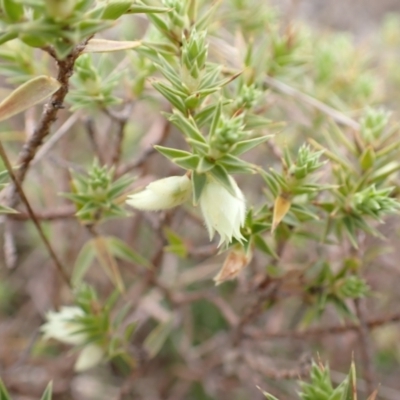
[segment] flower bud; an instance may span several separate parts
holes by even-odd
[[[190,197],[192,188],[190,179],[185,175],[183,176],[174,176],[161,179],[151,183],[142,191],[133,195],[129,196],[126,203],[134,207],[143,210],[153,210],[153,211],[172,208],[181,204],[188,200]]]
[[[234,180],[230,176],[230,183],[236,195],[232,195],[224,186],[209,176],[199,199],[199,202],[211,241],[216,231],[220,234],[220,240],[219,247],[223,242],[230,243],[234,237],[240,242],[245,239],[239,231],[244,224],[246,211],[245,199],[243,194]]]

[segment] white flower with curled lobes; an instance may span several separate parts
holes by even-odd
[[[127,197],[126,203],[138,209],[154,211],[176,207],[189,199],[191,195],[192,189],[191,181],[188,176],[185,175],[181,176],[173,176],[157,180],[151,183],[142,191]]]
[[[83,325],[73,320],[85,315],[81,308],[74,306],[64,306],[57,312],[51,311],[46,314],[47,322],[42,325],[41,329],[44,339],[54,339],[66,344],[78,346],[83,346],[74,367],[75,371],[80,372],[91,368],[98,364],[104,357],[104,351],[101,347],[94,343],[88,343],[88,338],[86,334],[81,332]]]
[[[230,243],[234,238],[240,242],[245,240],[240,231],[244,224],[246,213],[246,208],[244,195],[233,178],[229,177],[234,194],[232,194],[220,183],[210,176],[207,176],[207,180],[201,193],[199,202],[208,232],[211,241],[217,231],[220,236],[219,246],[223,243]]]

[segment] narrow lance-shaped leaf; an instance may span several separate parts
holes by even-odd
[[[166,157],[171,160],[175,158],[186,157],[193,155],[189,152],[177,149],[156,145],[157,146],[154,146],[155,149]]]
[[[220,102],[219,101],[218,105],[215,110],[212,121],[209,133],[209,137],[210,139],[215,135],[218,123],[221,117],[222,109],[222,103]]]
[[[233,187],[232,186],[231,181],[227,172],[224,167],[217,165],[216,164],[214,168],[210,170],[210,174],[227,190],[228,190],[231,195],[235,197],[236,193]]]
[[[272,137],[272,135],[267,135],[260,137],[251,139],[238,142],[231,151],[232,156],[233,155],[240,155],[263,143]]]
[[[151,268],[152,266],[150,262],[146,258],[142,256],[117,237],[107,237],[107,242],[109,247],[112,254],[122,259],[147,268]]]
[[[52,398],[52,382],[50,382],[47,386],[41,398],[41,400],[51,400]]]
[[[101,18],[107,20],[115,20],[117,19],[124,14],[127,13],[130,7],[131,3],[131,1],[115,1],[106,5],[102,14]]]
[[[206,183],[207,178],[205,174],[200,174],[193,170],[192,177],[193,197],[193,201],[194,205],[197,205],[201,195],[203,189]]]
[[[84,244],[80,251],[75,263],[72,276],[72,281],[73,285],[78,285],[82,282],[83,278],[90,267],[95,257],[95,251],[92,239]]]
[[[340,400],[357,400],[356,376],[356,374],[354,360],[351,365],[349,374]]]
[[[160,324],[155,328],[153,330],[147,337],[144,342],[143,346],[150,358],[153,358],[161,349],[166,340],[171,332],[173,328],[173,320],[171,319],[168,321]]]
[[[0,399],[3,400],[11,400],[11,399],[5,387],[4,383],[0,380]]]
[[[59,89],[61,85],[56,79],[46,76],[40,76],[32,79],[22,85],[16,89],[5,99],[0,104],[0,121],[7,119],[39,103],[49,97]]]
[[[83,53],[96,53],[111,52],[125,50],[133,49],[139,47],[142,43],[139,41],[117,41],[102,39],[91,39],[85,47]]]
[[[170,8],[151,6],[143,4],[133,4],[129,9],[128,13],[146,13],[150,14],[159,13],[163,13],[171,11],[171,9]]]

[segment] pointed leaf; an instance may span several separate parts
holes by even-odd
[[[150,6],[143,4],[134,4],[130,6],[128,13],[147,13],[151,14],[158,13],[163,13],[171,11],[171,9],[169,8],[162,7]]]
[[[187,170],[196,170],[198,166],[200,158],[196,155],[190,155],[190,156],[179,158],[172,159],[171,161],[182,168],[186,169]]]
[[[152,267],[151,263],[144,257],[139,254],[120,239],[116,237],[112,236],[107,238],[107,240],[110,250],[114,256],[118,257],[126,261],[148,268]]]
[[[88,240],[81,249],[75,262],[74,266],[71,280],[73,285],[76,286],[80,285],[86,273],[90,267],[95,257],[95,252],[92,240]]]
[[[177,149],[156,145],[157,146],[154,146],[155,149],[166,157],[171,160],[175,158],[179,158],[191,156],[193,155],[189,152]]]
[[[11,400],[10,396],[3,382],[0,379],[0,400]]]
[[[52,382],[50,382],[47,386],[41,398],[41,400],[51,400],[52,398]]]
[[[7,119],[14,115],[19,113],[39,103],[47,98],[57,91],[60,87],[60,83],[54,78],[46,76],[40,76],[32,79],[22,85],[16,89],[5,99],[0,104],[0,121]]]
[[[83,53],[95,53],[112,52],[116,51],[127,50],[139,47],[142,43],[139,41],[117,41],[102,39],[96,39],[94,38],[89,41],[84,50]]]
[[[193,170],[192,177],[193,197],[193,205],[197,205],[201,195],[203,189],[206,183],[207,179],[206,174],[199,174],[198,172],[194,171]]]
[[[240,155],[263,143],[268,140],[273,136],[271,135],[268,135],[256,138],[238,142],[233,148],[230,153],[230,154],[235,155]]]
[[[146,338],[143,344],[143,346],[149,356],[149,358],[153,358],[161,349],[167,339],[173,328],[173,320],[171,319],[167,322],[161,323],[153,329],[150,333]]]
[[[230,178],[229,180],[229,175],[225,169],[225,168],[220,165],[215,165],[213,169],[211,171],[210,169],[210,174],[227,190],[233,195],[231,196],[236,196],[236,194],[234,189],[232,186]]]

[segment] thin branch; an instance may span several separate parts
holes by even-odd
[[[142,152],[137,159],[120,166],[117,170],[116,177],[121,176],[130,171],[143,165],[153,153],[155,153],[154,145],[162,143],[168,135],[170,130],[170,122],[161,116],[158,120],[156,120],[151,128],[149,134],[145,136],[151,136],[153,135],[152,131],[161,131],[157,136],[157,141],[146,148]]]
[[[337,325],[325,327],[312,328],[302,331],[289,331],[267,332],[260,329],[249,327],[244,329],[244,336],[257,340],[271,339],[275,338],[306,339],[310,339],[316,336],[322,336],[338,334],[342,334],[348,332],[359,332],[360,326],[357,322],[345,325]],[[400,312],[368,320],[364,322],[369,329],[373,329],[389,323],[396,323],[400,322]]]
[[[134,104],[130,103],[125,108],[120,114],[109,114],[117,123],[117,132],[115,144],[111,158],[111,164],[117,166],[121,158],[122,154],[122,148],[123,140],[125,135],[125,131],[126,125],[129,119],[129,117],[132,111],[133,105]]]
[[[104,158],[101,150],[96,137],[96,132],[93,119],[91,118],[87,118],[84,124],[87,133],[93,150],[101,165],[105,164],[104,163]]]
[[[78,111],[71,115],[58,129],[51,137],[50,139],[45,142],[45,143],[38,151],[32,162],[32,166],[36,165],[50,150],[70,129],[79,119],[81,117],[81,113]]]
[[[368,392],[372,393],[376,387],[375,380],[375,375],[373,365],[373,360],[372,347],[370,341],[369,329],[365,321],[363,306],[360,299],[355,299],[354,302],[355,307],[357,316],[359,320],[359,335],[360,341],[361,355],[363,366],[364,377],[366,384]]]
[[[75,213],[76,211],[75,206],[71,206],[67,205],[69,206],[61,207],[56,209],[52,209],[40,211],[35,212],[36,217],[38,220],[51,221],[60,219],[64,219],[75,218]],[[26,221],[31,219],[30,214],[21,211],[17,214],[12,214],[8,215],[8,218],[13,220],[20,221]]]
[[[58,60],[52,48],[48,48],[44,49],[56,60],[58,68],[58,74],[57,79],[61,85],[60,89],[52,95],[49,101],[45,106],[39,122],[34,130],[33,134],[29,138],[19,153],[16,164],[18,167],[15,174],[19,182],[22,183],[30,166],[31,162],[34,158],[45,137],[50,133],[51,126],[55,122],[59,110],[63,108],[63,103],[69,89],[69,80],[72,74],[75,61],[81,53],[89,39],[88,39],[81,44],[76,46],[74,50],[63,60]],[[16,195],[16,187],[13,187],[8,203],[9,207],[15,207],[18,201]]]
[[[23,190],[20,182],[14,171],[0,140],[0,155],[9,174],[15,186],[16,190],[27,209],[28,213],[38,232],[43,242],[59,273],[64,280],[69,287],[70,285],[69,278],[65,270],[52,247],[49,241],[44,233],[42,228]]]
[[[279,91],[284,94],[288,95],[295,98],[300,101],[308,104],[330,117],[339,124],[347,126],[353,129],[358,131],[360,128],[360,124],[356,121],[337,110],[314,98],[288,85],[269,76],[265,76],[264,80],[267,85]]]

